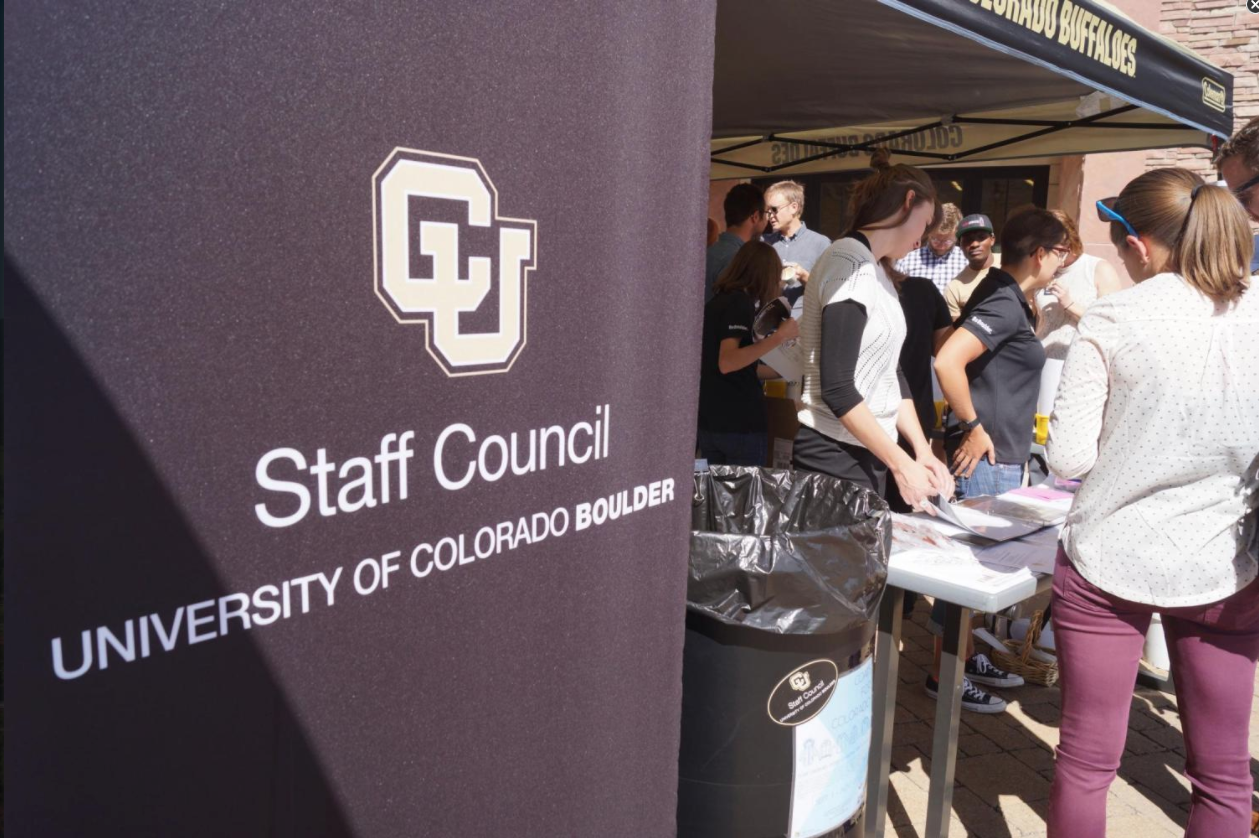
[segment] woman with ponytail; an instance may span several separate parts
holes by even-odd
[[[1091,304],[1068,353],[1051,420],[1047,454],[1050,468],[1061,477],[1084,477],[1062,533],[1053,587],[1055,636],[1062,676],[1062,721],[1049,814],[1049,835],[1087,838],[1104,835],[1107,792],[1123,756],[1133,682],[1152,613],[1161,613],[1176,684],[1193,798],[1185,835],[1199,838],[1246,835],[1250,829],[1252,784],[1248,734],[1259,640],[1259,586],[1256,547],[1243,533],[1243,519],[1259,500],[1245,488],[1246,476],[1259,466],[1259,297],[1247,275],[1253,244],[1244,211],[1234,196],[1182,169],[1156,169],[1137,178],[1117,198],[1097,202],[1135,287]]]
[[[889,468],[906,502],[917,509],[925,506],[927,499],[938,494],[952,495],[953,483],[946,467],[932,454],[897,362],[906,333],[906,321],[886,266],[907,253],[938,220],[940,209],[931,180],[919,169],[903,165],[889,166],[887,149],[880,149],[871,161],[875,171],[853,189],[850,231],[830,246],[816,262],[805,291],[799,343],[805,365],[800,426],[792,456],[796,467],[849,480],[883,494]],[[912,454],[897,446],[897,431],[908,441]]]

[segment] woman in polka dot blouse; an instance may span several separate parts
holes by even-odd
[[[1177,688],[1193,797],[1186,836],[1244,836],[1250,829],[1252,788],[1247,737],[1259,643],[1259,558],[1246,536],[1259,501],[1246,479],[1259,468],[1259,294],[1248,275],[1253,243],[1244,211],[1234,196],[1182,169],[1159,169],[1138,177],[1117,197],[1097,204],[1135,286],[1091,304],[1068,353],[1051,420],[1047,462],[1058,476],[1084,478],[1064,528],[1053,587],[1055,639],[1062,671],[1062,722],[1050,808],[1049,835],[1082,838],[1104,835],[1107,792],[1124,750],[1132,688],[1151,614],[1161,613]]]

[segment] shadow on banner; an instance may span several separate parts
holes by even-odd
[[[61,680],[55,675],[49,643],[63,631],[63,665],[69,674],[80,668],[85,655],[79,630],[107,625],[123,637],[116,602],[127,601],[152,610],[227,593],[176,504],[80,356],[5,255],[6,346],[4,375],[12,391],[24,394],[21,406],[6,399],[5,419],[9,434],[5,479],[9,491],[5,552],[25,557],[7,566],[6,710],[18,723],[6,729],[6,796],[24,804],[6,811],[5,828],[10,835],[337,836],[353,834],[311,747],[249,632],[236,632],[196,649],[156,655],[142,665],[124,663],[110,648],[109,667],[131,667],[122,679],[94,667],[79,678]],[[101,552],[96,545],[129,543],[128,552]],[[98,656],[98,637],[91,636],[90,654]],[[52,464],[78,463],[70,473]],[[144,531],[122,531],[143,520]]]

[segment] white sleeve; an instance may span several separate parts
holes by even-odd
[[[811,277],[810,281],[822,280],[820,299],[823,308],[833,303],[851,300],[860,303],[869,311],[873,310],[874,300],[871,293],[877,286],[877,276],[874,263],[864,260],[860,260],[844,253],[834,253],[823,267],[823,275],[819,277]]]
[[[1108,359],[1117,326],[1113,320],[1111,306],[1102,301],[1089,308],[1079,325],[1079,333],[1069,349],[1055,399],[1045,456],[1050,469],[1057,476],[1070,479],[1082,477],[1091,470],[1097,459],[1103,420],[1110,389]]]

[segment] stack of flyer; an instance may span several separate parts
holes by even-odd
[[[1073,499],[1071,493],[1052,486],[1037,486],[1012,491],[999,496],[983,496],[956,503],[938,503],[933,506],[934,516],[919,512],[911,516],[893,514],[893,536],[892,565],[917,576],[947,580],[992,594],[1017,583],[1021,574],[1048,574],[1053,572],[1060,524],[1064,521]]]
[[[987,540],[1001,542],[1022,538],[1036,532],[1063,523],[1070,506],[1071,495],[1040,487],[1011,491],[999,496],[981,496],[953,503],[933,498],[933,510],[941,520],[968,534]]]

